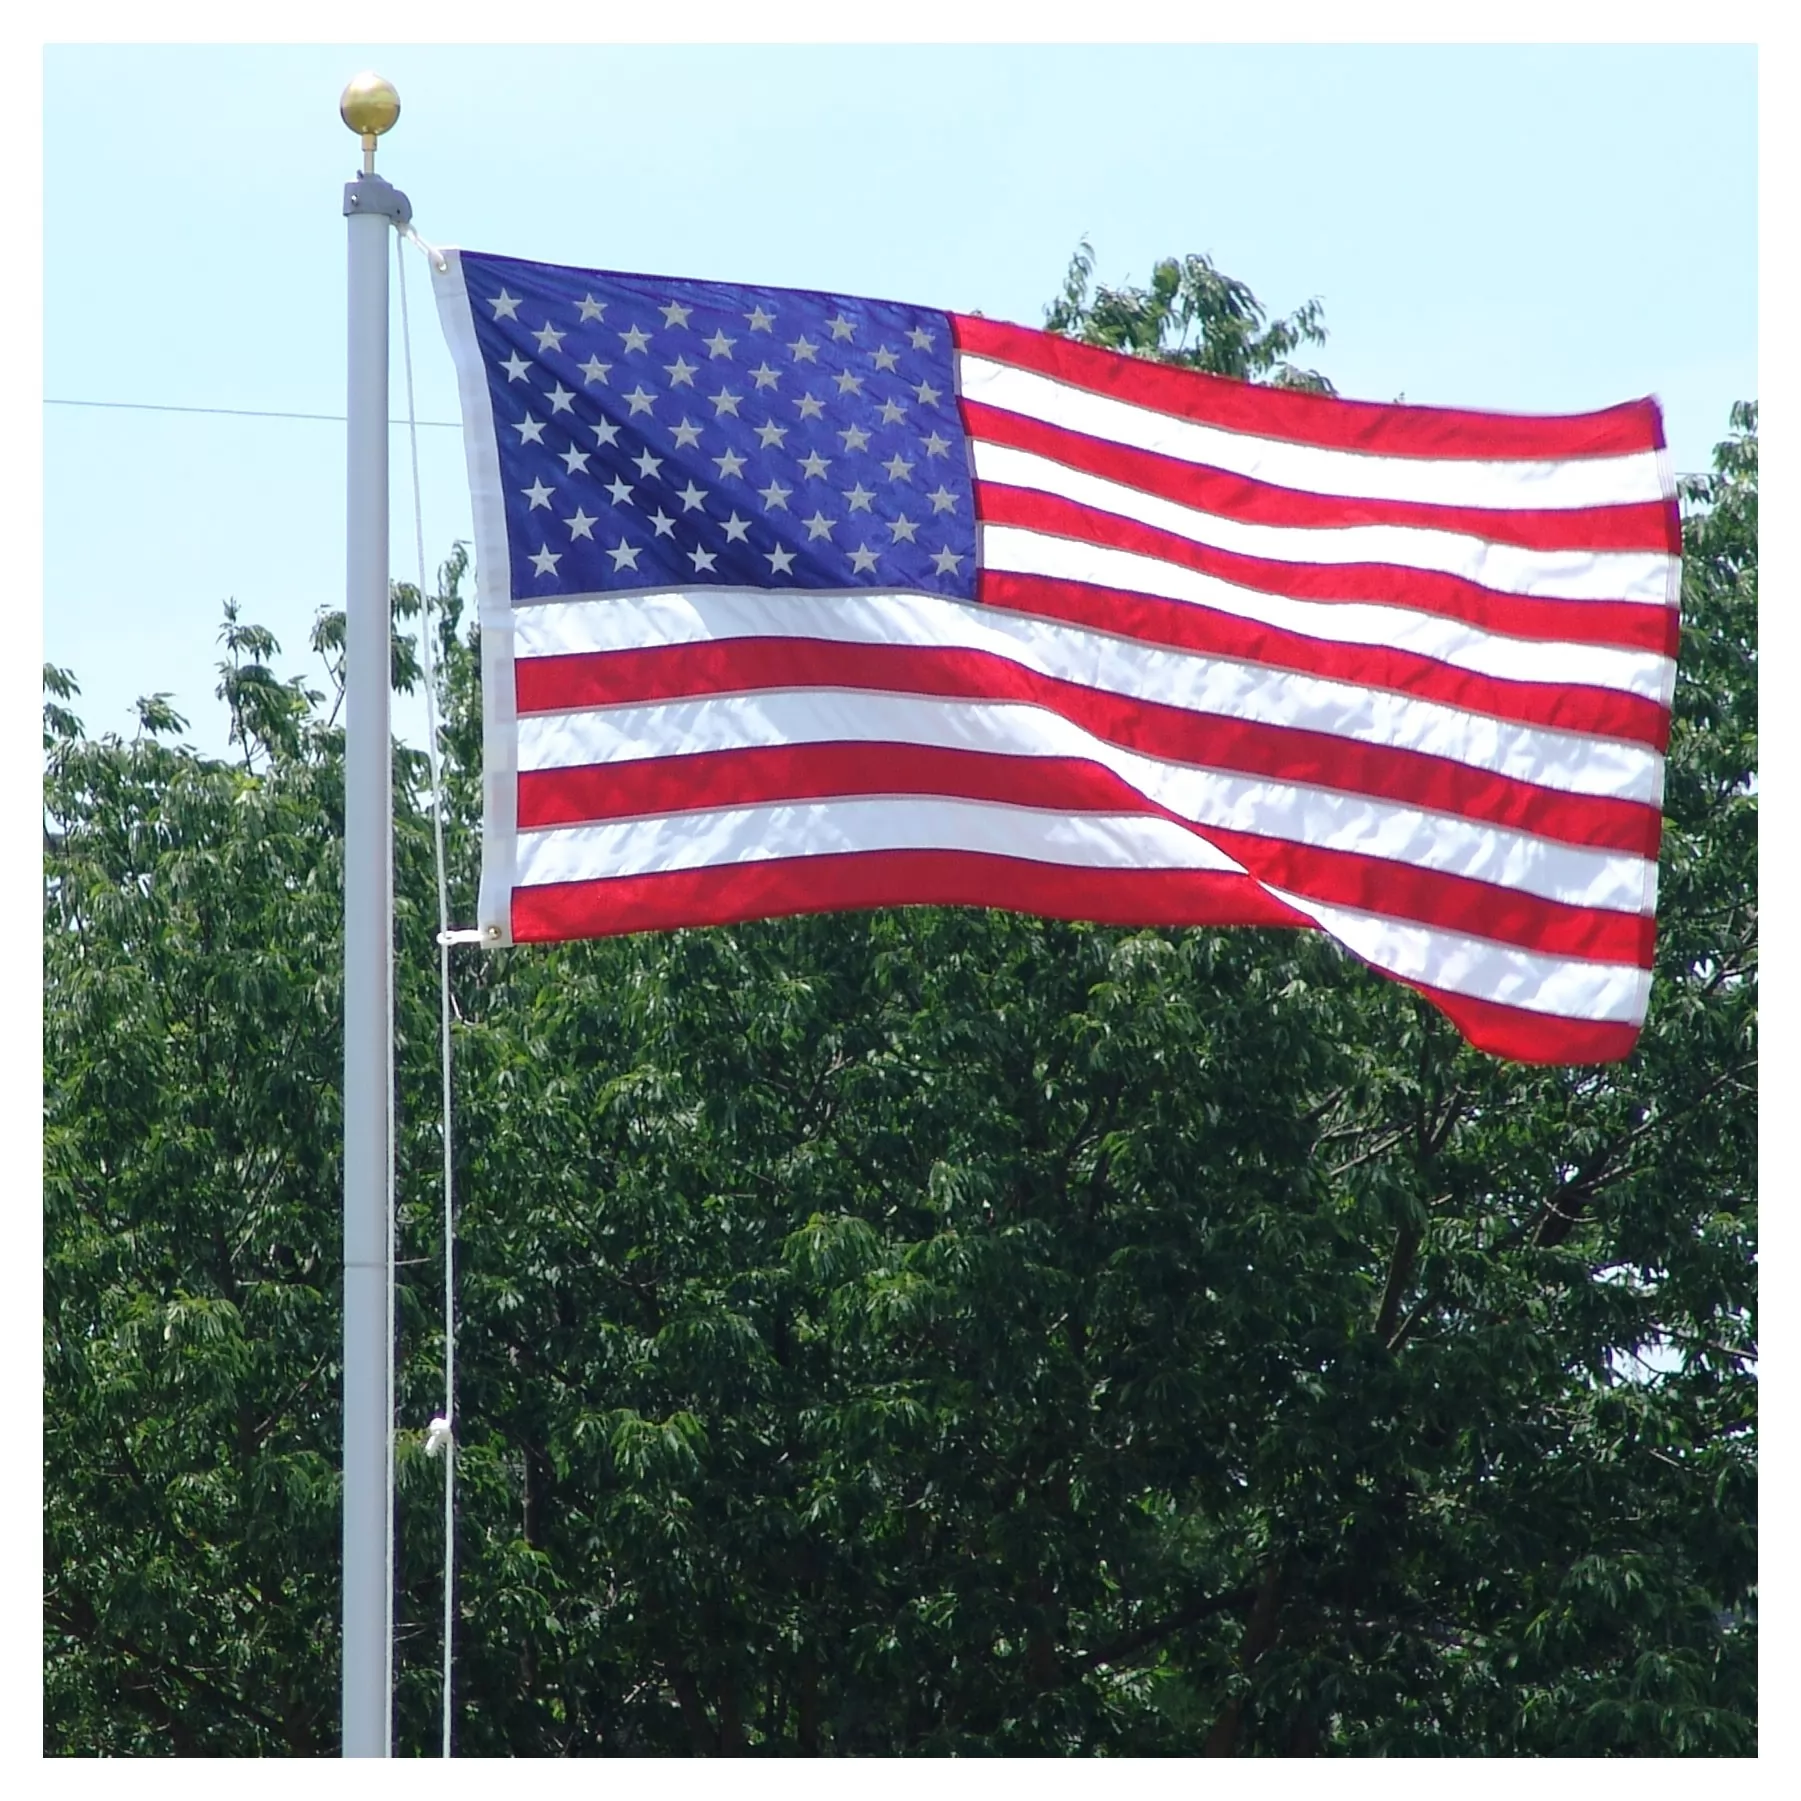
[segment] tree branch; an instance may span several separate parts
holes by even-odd
[[[1078,1674],[1102,1666],[1112,1666],[1174,1634],[1215,1615],[1255,1603],[1259,1590],[1247,1587],[1197,1599],[1157,1622],[1135,1630],[1099,1649],[1084,1654],[1073,1661],[1072,1668]]]
[[[1424,1228],[1422,1221],[1408,1221],[1401,1226],[1397,1233],[1383,1295],[1374,1327],[1375,1334],[1386,1343],[1394,1334],[1403,1296],[1412,1276]]]

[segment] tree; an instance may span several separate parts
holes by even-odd
[[[1246,284],[1222,273],[1205,254],[1163,259],[1154,265],[1149,287],[1093,285],[1094,251],[1085,239],[1071,258],[1061,296],[1046,310],[1046,328],[1094,345],[1218,375],[1329,394],[1336,391],[1317,371],[1301,369],[1288,360],[1297,349],[1326,343],[1322,302],[1312,298],[1287,317],[1270,322],[1265,308]]]
[[[90,1753],[324,1751],[336,1745],[337,1701],[327,1647],[336,1606],[341,1140],[342,731],[319,713],[320,692],[274,675],[275,639],[227,606],[219,680],[239,761],[213,761],[161,741],[186,727],[161,695],[140,703],[137,736],[88,738],[68,705],[78,690],[66,671],[46,670],[45,1131],[46,1744]],[[425,875],[415,813],[403,808],[408,890]],[[409,644],[396,640],[396,680],[416,682]],[[401,794],[418,785],[417,757],[401,757]]]
[[[1687,492],[1685,599],[1652,1012],[1636,1056],[1606,1069],[1525,1069],[1470,1052],[1422,1001],[1304,933],[1092,928],[964,909],[888,910],[466,957],[456,964],[460,1223],[458,1745],[465,1753],[1741,1753],[1755,1749],[1755,409],[1741,408],[1712,475]],[[342,734],[233,619],[225,677],[243,768],[164,745],[179,725],[149,706],[136,741],[83,737],[60,672],[47,718],[46,1165],[47,1745],[58,1750],[331,1750],[335,1725],[337,853]],[[402,1275],[400,1736],[406,1750],[435,1745],[438,1473],[417,1442],[439,1392],[435,910],[420,759],[397,752]],[[1089,302],[1081,257],[1052,324],[1122,347],[1265,377],[1319,333],[1316,310],[1269,331],[1254,296],[1195,257]],[[443,680],[454,909],[471,917],[479,788],[478,657],[454,557],[431,610]]]

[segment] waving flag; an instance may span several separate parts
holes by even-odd
[[[553,940],[879,904],[973,904],[1113,923],[1311,926],[1428,997],[1480,1048],[1533,1061],[1598,1062],[1629,1053],[1648,1003],[1662,783],[1678,628],[1679,524],[1655,402],[1549,419],[1358,403],[1201,376],[973,316],[850,296],[573,269],[452,251],[436,287],[459,378],[475,510],[486,711],[482,929],[489,943]]]

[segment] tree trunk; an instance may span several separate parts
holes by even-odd
[[[1247,1678],[1254,1665],[1275,1642],[1280,1603],[1280,1566],[1272,1563],[1265,1571],[1250,1615],[1240,1655],[1240,1668]],[[1210,1731],[1202,1752],[1204,1756],[1231,1756],[1236,1754],[1245,1695],[1241,1692],[1230,1699],[1220,1713]]]

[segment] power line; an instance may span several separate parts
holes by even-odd
[[[46,397],[44,405],[123,410],[138,410],[173,413],[345,423],[345,415],[302,412],[227,408]],[[416,424],[445,429],[461,429],[455,422],[420,420]],[[406,420],[395,418],[388,423],[402,426]]]
[[[345,415],[253,409],[242,409],[47,397],[44,405],[119,410],[136,410],[185,414],[345,423]],[[418,420],[417,425],[430,428],[460,430],[458,422]],[[1675,471],[1680,479],[1694,479],[1707,473]],[[391,425],[403,425],[408,422],[401,418],[390,418]]]

